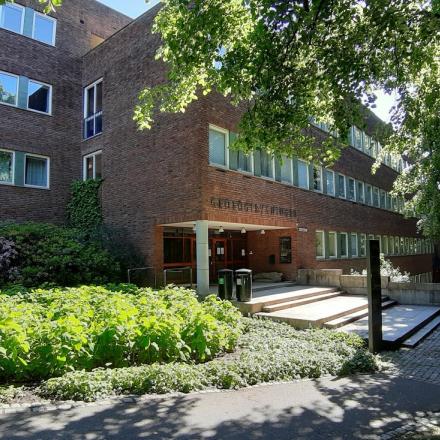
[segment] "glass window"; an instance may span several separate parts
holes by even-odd
[[[249,154],[247,154],[242,151],[238,151],[238,163],[237,170],[251,173],[252,171],[252,156]]]
[[[348,256],[348,237],[347,233],[341,232],[339,235],[339,246],[340,254],[341,258],[347,258]]]
[[[281,166],[281,178],[282,182],[284,182],[292,184],[293,180],[292,175],[292,159],[290,158],[284,157]]]
[[[388,247],[388,237],[386,236],[381,236],[381,251],[384,255],[388,255],[389,254]]]
[[[356,189],[357,201],[361,203],[364,203],[365,200],[364,195],[364,183],[360,181],[357,181],[356,184],[357,188]]]
[[[368,185],[368,183],[365,187],[365,203],[369,205],[372,205],[372,189],[371,185]]]
[[[280,263],[291,263],[292,261],[291,237],[281,237],[280,240]]]
[[[400,237],[400,245],[399,247],[400,251],[400,255],[406,255],[407,251],[406,253],[405,240],[403,237]]]
[[[375,187],[373,187],[373,206],[378,207],[379,207],[379,189]]]
[[[358,238],[357,233],[351,233],[351,239],[350,243],[351,257],[357,257],[358,255]]]
[[[401,251],[400,250],[400,241],[399,237],[395,237],[394,240],[395,241],[394,246],[394,251],[395,255],[399,255]]]
[[[354,201],[356,200],[355,179],[349,178],[347,180],[348,185],[347,192],[348,199]]]
[[[0,183],[13,183],[14,179],[14,152],[4,150],[0,150]]]
[[[385,191],[381,190],[380,191],[380,207],[384,209],[386,209],[386,195]]]
[[[359,242],[360,246],[360,256],[365,256],[366,254],[366,234],[360,234],[360,238]]]
[[[273,179],[274,175],[274,158],[265,151],[262,150],[260,156],[261,172],[261,176]]]
[[[84,94],[84,136],[86,139],[96,135],[102,133],[103,124],[102,119],[103,100],[102,91],[102,79],[101,79],[86,88]],[[220,141],[222,132],[215,131],[221,135],[214,136],[213,141]],[[210,163],[218,163],[216,162],[211,162],[211,128],[209,135],[210,147]],[[218,152],[219,156],[214,155],[213,159],[220,159],[221,153],[221,147]],[[224,150],[223,154],[224,158],[224,163],[219,163],[226,165],[226,159],[225,161],[226,154]]]
[[[388,253],[389,255],[393,255],[395,254],[394,243],[394,237],[390,236],[388,238]]]
[[[327,194],[334,196],[335,194],[335,181],[334,172],[330,170],[325,170],[326,180],[326,186]]]
[[[298,160],[297,165],[298,163],[298,186],[302,188],[307,189],[309,188],[309,180],[308,165],[305,161]]]
[[[16,4],[7,3],[0,7],[0,26],[5,29],[18,33],[23,33],[23,27],[24,7]]]
[[[102,178],[102,153],[103,152],[99,151],[86,156],[85,156],[83,160],[83,180],[94,179],[98,179]]]
[[[346,191],[345,180],[345,176],[338,174],[337,178],[338,188],[338,196],[342,198],[346,198]]]
[[[33,80],[29,80],[28,89],[28,109],[44,113],[51,114],[51,86]]]
[[[317,191],[322,192],[322,168],[320,167],[314,166],[313,169],[313,180],[314,190]]]
[[[18,77],[14,75],[3,72],[0,71],[0,102],[6,104],[15,106],[17,105],[18,87]]]
[[[55,45],[55,35],[56,23],[55,19],[46,15],[35,12],[34,19],[33,38],[37,40],[51,45]]]
[[[28,186],[47,188],[49,187],[49,159],[45,157],[31,155],[25,154],[25,185]]]
[[[209,162],[212,164],[226,166],[226,158],[227,136],[225,132],[221,132],[215,129],[210,128],[209,133]],[[94,132],[90,132],[90,136],[86,136],[88,137],[92,136]]]
[[[322,231],[316,231],[315,235],[316,245],[316,257],[319,258],[324,258],[325,256],[325,249],[324,232]]]
[[[361,130],[359,128],[355,127],[354,128],[354,145],[357,149],[362,150],[363,148],[363,134]]]
[[[386,209],[391,210],[391,204],[392,206],[391,199],[391,195],[388,193],[386,193]]]
[[[337,236],[336,232],[330,232],[328,233],[329,245],[329,258],[336,258],[337,256]]]

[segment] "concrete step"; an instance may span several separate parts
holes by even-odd
[[[288,287],[297,286],[296,282],[290,282],[289,281],[285,282],[272,283],[254,282],[253,285],[253,292],[270,291]]]
[[[293,300],[274,304],[263,307],[263,312],[269,313],[291,308],[327,299],[339,296],[344,292],[338,291],[333,292],[328,292],[320,293]]]
[[[440,316],[438,316],[426,324],[419,330],[407,339],[402,342],[402,346],[406,347],[413,348],[425,338],[433,331],[440,326]]]
[[[364,317],[368,316],[368,305],[366,305],[365,308],[353,313],[345,315],[341,317],[324,323],[324,327],[333,329],[341,327]],[[396,300],[389,300],[385,296],[382,302],[382,310],[397,304]]]

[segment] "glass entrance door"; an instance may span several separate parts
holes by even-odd
[[[210,279],[217,281],[217,271],[226,267],[227,257],[227,240],[222,238],[215,238],[210,240]]]

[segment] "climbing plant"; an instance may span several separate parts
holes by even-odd
[[[102,179],[91,179],[84,181],[74,181],[71,186],[71,199],[67,206],[68,217],[69,225],[86,233],[94,230],[102,224],[102,211],[100,197],[100,188],[102,183]]]

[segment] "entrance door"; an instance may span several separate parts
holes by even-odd
[[[222,238],[215,238],[210,241],[210,280],[216,281],[218,276],[217,275],[218,270],[222,269],[226,267],[227,249],[227,240]]]

